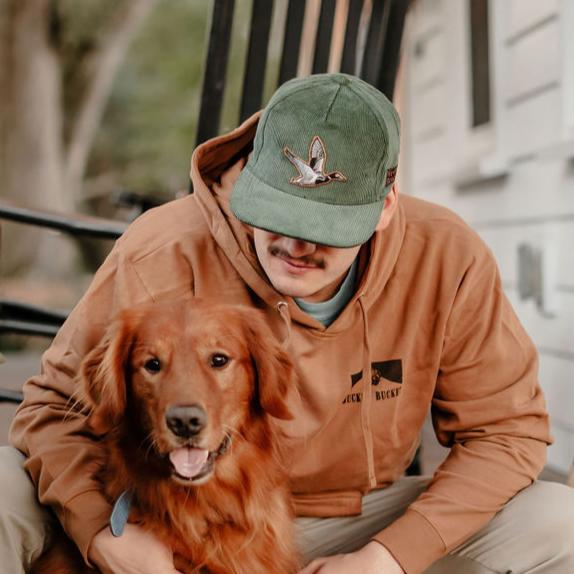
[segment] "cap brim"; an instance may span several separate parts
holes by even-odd
[[[282,235],[320,244],[336,247],[352,247],[365,243],[373,234],[382,212],[384,200],[375,203],[345,206],[319,202],[286,193],[271,186],[255,177],[247,165],[242,171],[232,190],[230,203],[232,211],[238,219],[249,225]]]

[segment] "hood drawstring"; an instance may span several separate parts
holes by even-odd
[[[363,374],[363,397],[361,403],[361,422],[367,458],[369,487],[374,489],[377,485],[374,458],[374,445],[372,433],[371,416],[372,392],[371,384],[372,380],[370,349],[368,321],[367,312],[364,299],[366,293],[362,293],[358,298],[358,302],[360,307],[363,325],[363,366],[362,370]],[[287,302],[282,300],[274,304],[286,328],[286,334],[281,344],[285,350],[289,344],[291,336],[291,320]]]
[[[363,399],[361,403],[361,421],[367,457],[368,471],[368,476],[370,488],[375,488],[377,484],[374,459],[374,449],[371,420],[372,389],[371,387],[372,379],[370,350],[368,320],[364,299],[365,293],[361,293],[358,299],[362,315],[364,332],[363,361]]]
[[[288,307],[288,303],[282,300],[277,302],[275,306],[281,318],[285,325],[286,329],[286,334],[281,343],[283,349],[287,349],[289,345],[291,337],[291,320]]]

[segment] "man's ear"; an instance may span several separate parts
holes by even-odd
[[[375,229],[377,231],[381,231],[388,227],[398,206],[398,192],[395,183],[385,198],[384,203],[383,209],[378,223]]]

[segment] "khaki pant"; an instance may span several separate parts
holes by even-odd
[[[574,574],[574,489],[555,483],[538,482],[517,495],[493,519],[488,525],[448,556],[440,560],[426,570],[425,574],[541,574]],[[41,551],[48,538],[54,518],[38,504],[33,486],[22,467],[24,457],[11,447],[0,448],[0,574],[23,574],[30,563]],[[297,518],[297,533],[299,546],[304,556],[308,558],[350,551],[364,545],[370,537],[398,517],[403,511],[424,489],[428,480],[421,477],[407,477],[387,489],[366,495],[361,516],[330,519]],[[413,552],[417,552],[417,541],[413,539]]]

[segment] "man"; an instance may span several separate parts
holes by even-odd
[[[119,308],[191,294],[262,308],[274,333],[289,348],[301,374],[301,401],[290,405],[296,419],[283,427],[283,439],[296,512],[300,548],[307,562],[301,574],[382,574],[430,572],[574,572],[573,534],[574,496],[566,486],[535,483],[549,441],[548,420],[538,382],[536,352],[503,295],[493,256],[473,231],[446,209],[406,196],[399,201],[395,184],[399,146],[399,121],[395,109],[380,92],[356,78],[334,73],[290,81],[277,91],[261,117],[253,117],[232,133],[203,144],[194,152],[191,174],[195,194],[146,213],[121,238],[44,357],[42,374],[26,383],[25,398],[12,427],[13,444],[28,456],[25,466],[37,486],[41,502],[51,505],[87,560],[105,573],[175,573],[169,551],[135,525],[128,525],[122,537],[113,538],[108,527],[111,508],[91,475],[100,463],[100,448],[87,431],[84,415],[66,413],[79,364]],[[23,525],[40,510],[22,502],[27,484],[14,451],[3,452],[3,467],[18,485],[19,503],[2,512],[20,515],[4,528],[12,538],[12,548],[34,554],[43,543],[42,517],[35,528]],[[417,448],[421,426],[431,406],[437,437],[451,452],[432,479],[402,477]]]

